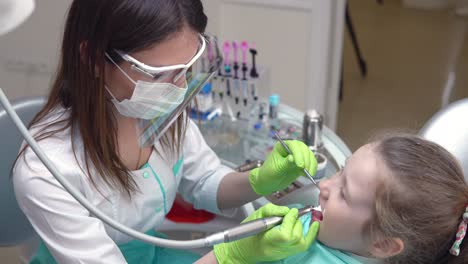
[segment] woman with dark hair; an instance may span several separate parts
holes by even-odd
[[[196,207],[217,213],[240,206],[259,197],[284,188],[301,175],[304,167],[313,173],[317,170],[313,153],[300,141],[287,141],[291,156],[279,144],[267,158],[263,166],[248,173],[238,173],[220,164],[220,160],[206,144],[195,123],[189,120],[183,110],[209,74],[217,69],[213,56],[203,57],[204,51],[217,47],[204,35],[207,20],[200,0],[73,0],[66,22],[58,71],[46,104],[30,123],[30,131],[60,171],[90,202],[117,221],[142,232],[154,233],[172,206],[177,192]],[[179,261],[190,264],[200,257],[189,253],[156,247],[139,242],[105,225],[99,219],[94,217],[59,184],[26,144],[18,156],[13,172],[13,180],[18,203],[43,241],[31,263],[162,263]],[[308,248],[317,235],[318,225],[313,226],[307,236],[303,236],[296,209],[269,205],[259,209],[248,220],[274,215],[285,216],[282,226],[257,236],[217,246],[216,254],[211,253],[200,259],[199,263],[247,263],[280,259]],[[195,70],[199,58],[207,58],[211,61],[205,74],[196,75]]]

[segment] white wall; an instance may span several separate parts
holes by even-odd
[[[40,0],[36,2],[36,9],[30,18],[16,30],[4,36],[0,37],[0,85],[10,99],[25,96],[30,96],[45,95],[49,88],[51,79],[55,71],[59,52],[64,20],[66,12],[71,0]]]
[[[242,40],[255,41],[259,52],[257,63],[268,66],[271,86],[260,93],[264,95],[279,93],[283,102],[302,110],[314,108],[325,115],[325,123],[334,130],[336,124],[337,102],[337,95],[341,63],[341,56],[344,0],[202,0],[209,19],[208,31],[214,32],[223,40]],[[38,0],[36,9],[30,19],[14,32],[0,38],[0,85],[10,99],[25,96],[45,95],[50,87],[50,83],[56,69],[65,15],[71,0]]]
[[[261,95],[266,96],[272,93],[280,93],[282,101],[292,104],[300,109],[304,108],[305,102],[299,94],[303,95],[307,80],[306,75],[308,56],[304,53],[310,44],[306,27],[308,19],[308,11],[298,10],[283,10],[276,8],[268,8],[252,5],[241,5],[234,3],[227,3],[220,6],[218,10],[212,10],[208,8],[217,5],[212,2],[217,0],[205,0],[204,3],[207,8],[207,12],[209,19],[209,30],[215,31],[219,37],[221,46],[225,40],[230,41],[235,40],[239,41],[246,40],[250,43],[255,42],[258,50],[257,61],[258,65],[266,65],[270,72],[270,87],[262,87]],[[248,58],[249,64],[251,60],[250,53]]]
[[[202,0],[204,4],[209,20],[208,30],[217,35],[221,41],[244,40],[256,42],[259,53],[257,60],[258,64],[268,66],[271,86],[263,91],[263,95],[277,93],[281,95],[281,101],[300,110],[315,109],[324,115],[326,125],[335,130],[338,105],[338,93],[341,68],[345,0]]]

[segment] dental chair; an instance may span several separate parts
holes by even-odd
[[[35,233],[29,222],[18,206],[14,193],[10,172],[20,148],[23,139],[16,127],[11,120],[4,109],[0,105],[0,199],[0,207],[1,211],[0,224],[0,247],[12,247],[27,243],[35,237]],[[13,107],[23,122],[28,124],[45,103],[45,98],[39,97],[23,98],[12,102]],[[28,255],[30,254],[23,249],[22,255]]]
[[[445,107],[433,116],[425,125],[421,130],[419,134],[424,138],[432,141],[444,147],[456,157],[460,163],[467,181],[468,181],[468,98],[466,98],[455,102]]]

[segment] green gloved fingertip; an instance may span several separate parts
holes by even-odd
[[[320,222],[318,221],[314,221],[310,226],[309,230],[306,236],[306,243],[309,245],[313,243],[316,240],[318,233],[320,225]]]
[[[269,203],[264,206],[263,207],[264,211],[264,215],[268,217],[271,216],[283,216],[287,214],[290,210],[290,208],[286,206],[279,206],[272,203]]]
[[[298,210],[297,208],[292,208],[284,217],[281,226],[280,224],[280,229],[283,230],[292,230],[294,226],[298,216]]]
[[[298,219],[299,220],[296,220],[293,230],[291,234],[291,242],[295,242],[294,243],[301,240],[304,236],[303,233],[303,226],[302,222]]]
[[[315,175],[317,171],[318,165],[317,161],[315,157],[315,154],[312,158],[312,159],[310,163],[309,170],[307,171],[313,175]]]
[[[301,169],[304,169],[305,167],[304,161],[302,160],[296,160],[296,166]]]
[[[287,157],[288,162],[293,163],[294,163],[294,159],[293,155],[289,154]]]
[[[285,157],[289,154],[282,144],[280,142],[276,142],[274,146],[274,151],[279,152],[277,153],[281,155],[281,156]]]

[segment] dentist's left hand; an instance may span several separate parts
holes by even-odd
[[[223,264],[247,264],[265,261],[271,261],[283,259],[287,257],[307,250],[315,239],[317,235],[319,227],[319,222],[314,222],[311,226],[306,236],[303,235],[303,230],[302,223],[298,218],[298,210],[295,208],[291,209],[284,206],[278,206],[271,204],[267,204],[255,212],[242,222],[246,222],[261,218],[272,216],[284,216],[282,224],[265,232],[233,242],[220,244],[214,246],[214,250],[218,263]]]

